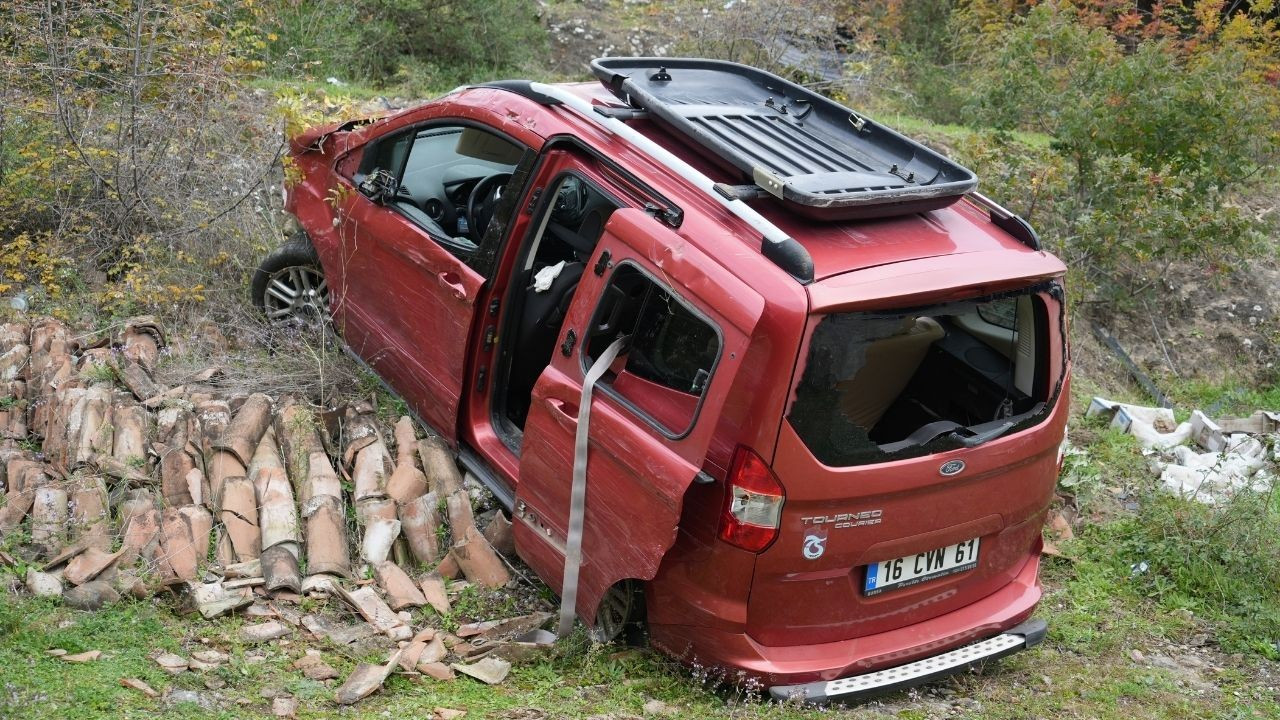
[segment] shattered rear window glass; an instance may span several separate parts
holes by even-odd
[[[1050,338],[1061,333],[1060,314],[1050,319],[1044,287],[1012,294],[913,309],[835,313],[824,316],[814,327],[804,369],[787,419],[817,459],[830,466],[846,466],[920,455],[979,444],[1043,420],[1057,391],[1062,368],[1050,368]]]

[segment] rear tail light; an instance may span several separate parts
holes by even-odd
[[[718,532],[720,539],[733,545],[752,552],[759,552],[767,548],[778,536],[785,490],[767,464],[751,449],[739,445],[734,454],[727,477],[727,489]]]

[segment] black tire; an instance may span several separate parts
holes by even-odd
[[[251,298],[255,307],[267,314],[271,321],[291,321],[297,324],[311,324],[318,320],[328,321],[328,291],[324,281],[324,272],[315,249],[304,235],[291,240],[265,257],[255,271],[251,286]],[[287,296],[291,291],[296,295],[290,300]]]
[[[595,642],[606,644],[616,642],[629,646],[641,646],[645,643],[647,632],[643,585],[639,582],[632,580],[625,580],[615,585],[607,591],[598,609],[595,625],[590,634]],[[614,604],[614,612],[610,613],[610,604]]]

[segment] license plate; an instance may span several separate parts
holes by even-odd
[[[864,596],[873,596],[889,590],[907,587],[944,576],[969,570],[977,566],[980,539],[974,538],[953,545],[900,558],[868,564],[864,587]]]

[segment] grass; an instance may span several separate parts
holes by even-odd
[[[517,667],[505,683],[491,688],[464,678],[445,683],[393,676],[382,691],[356,705],[357,717],[420,717],[436,706],[467,709],[470,717],[540,717],[535,711],[555,716],[642,715],[646,703],[657,699],[689,718],[773,718],[784,720],[830,716],[864,717],[874,712],[904,718],[955,716],[977,718],[1070,717],[1117,718],[1276,717],[1280,706],[1258,682],[1249,660],[1218,673],[1202,672],[1203,682],[1216,682],[1220,690],[1191,692],[1184,673],[1131,660],[1130,651],[1157,646],[1198,628],[1185,614],[1168,613],[1134,595],[1094,565],[1053,560],[1046,570],[1047,595],[1040,614],[1050,621],[1051,632],[1046,644],[973,673],[865,705],[827,711],[770,704],[697,676],[648,651],[586,645],[580,634],[567,639],[554,657]],[[26,599],[0,604],[0,667],[6,667],[0,717],[149,717],[163,709],[167,717],[234,718],[269,715],[269,695],[283,691],[299,697],[301,718],[333,717],[341,713],[331,700],[333,688],[308,680],[289,666],[305,649],[296,637],[288,644],[252,648],[239,642],[237,631],[246,621],[236,617],[212,621],[179,617],[165,603],[124,602],[95,613],[74,612],[49,601]],[[188,654],[204,647],[215,647],[231,655],[231,662],[215,671],[168,676],[148,657],[158,650]],[[217,701],[212,709],[148,698],[119,684],[121,678],[139,678],[157,690],[192,690]],[[69,664],[45,654],[51,648],[103,651],[97,662]],[[329,648],[324,659],[345,676],[359,660],[377,660],[378,654],[350,657]],[[212,673],[226,683],[226,688],[210,692],[204,685]]]

